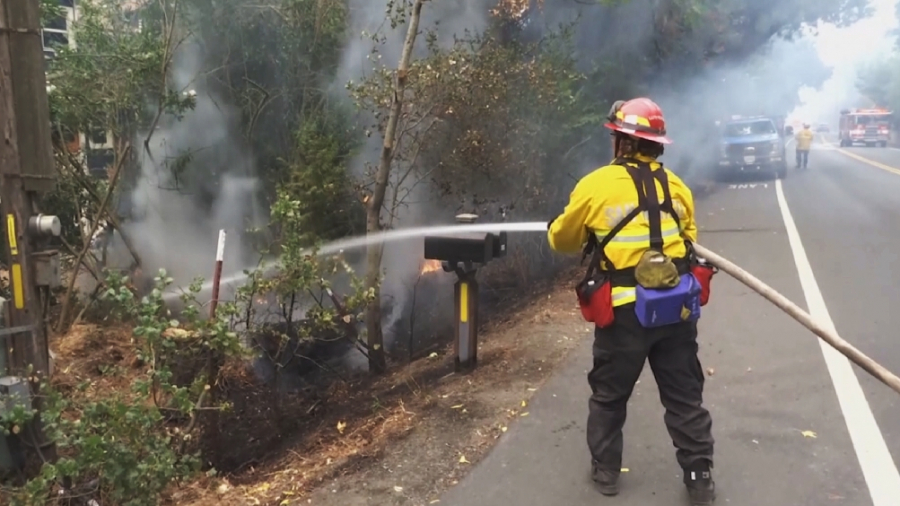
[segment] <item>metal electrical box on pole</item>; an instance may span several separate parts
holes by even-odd
[[[454,286],[455,319],[454,359],[456,372],[470,371],[477,366],[478,331],[478,311],[479,287],[476,278],[478,266],[486,264],[493,259],[505,256],[507,240],[505,231],[497,235],[491,234],[470,234],[463,236],[425,236],[424,241],[424,259],[442,261],[442,269],[446,272],[454,272],[457,276],[457,281]],[[464,214],[456,217],[459,223],[474,223],[477,219],[476,215]]]
[[[8,304],[8,319],[0,336],[0,342],[7,352],[5,371],[0,371],[0,409],[8,408],[11,402],[27,402],[40,412],[39,398],[34,396],[41,380],[48,379],[50,372],[50,357],[43,309],[50,296],[49,288],[58,284],[58,253],[49,247],[49,239],[61,233],[59,219],[54,216],[39,215],[35,207],[38,196],[55,188],[56,178],[52,149],[51,126],[40,19],[40,2],[33,0],[0,0],[0,217],[8,263],[11,298]],[[52,446],[45,443],[39,423],[35,426],[39,445],[49,449],[45,454],[53,455]]]

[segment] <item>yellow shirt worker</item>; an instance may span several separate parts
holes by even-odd
[[[810,128],[810,124],[804,122],[803,127],[795,136],[796,146],[796,167],[799,169],[806,169],[808,164],[808,155],[814,138],[814,134]]]

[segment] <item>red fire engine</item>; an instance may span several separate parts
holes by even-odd
[[[887,109],[875,108],[873,109],[864,109],[842,110],[839,127],[840,145],[844,147],[852,146],[856,143],[863,143],[867,146],[877,146],[885,147],[890,139],[893,113]]]

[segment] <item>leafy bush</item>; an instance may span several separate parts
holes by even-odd
[[[41,417],[47,437],[56,443],[60,456],[56,462],[45,462],[40,473],[21,488],[9,490],[13,505],[29,506],[47,503],[52,494],[58,502],[74,497],[92,497],[104,503],[133,506],[154,505],[165,488],[175,481],[187,478],[200,470],[200,457],[191,441],[197,434],[196,416],[201,409],[218,409],[222,406],[204,407],[203,400],[213,379],[199,373],[190,384],[178,384],[174,368],[180,355],[195,353],[217,353],[235,358],[243,353],[237,334],[230,330],[229,321],[237,306],[224,303],[213,320],[200,320],[196,305],[189,305],[184,314],[185,324],[173,319],[164,307],[163,292],[172,282],[163,269],[155,279],[156,286],[148,296],[137,300],[121,278],[111,273],[103,299],[115,302],[116,316],[135,323],[132,341],[142,370],[132,381],[128,392],[104,392],[96,398],[83,395],[91,385],[87,382],[78,385],[75,392],[63,392],[51,385],[42,386],[43,410]],[[19,410],[3,422],[15,432],[28,425],[33,413]],[[199,281],[183,297],[186,303],[199,292]]]

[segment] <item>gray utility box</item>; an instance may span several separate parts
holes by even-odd
[[[0,417],[1,417],[13,411],[15,407],[20,405],[26,407],[30,406],[30,389],[28,383],[22,378],[10,376],[0,377]]]
[[[28,383],[22,378],[3,375],[0,379],[0,417],[12,411],[18,405],[30,406],[30,391]],[[11,447],[17,441],[14,436],[6,436],[0,431],[0,472],[7,472],[19,468],[24,465],[20,451],[14,450],[18,445]]]
[[[31,253],[34,263],[35,281],[35,285],[52,288],[57,288],[61,286],[60,265],[60,260],[58,251],[54,250]]]

